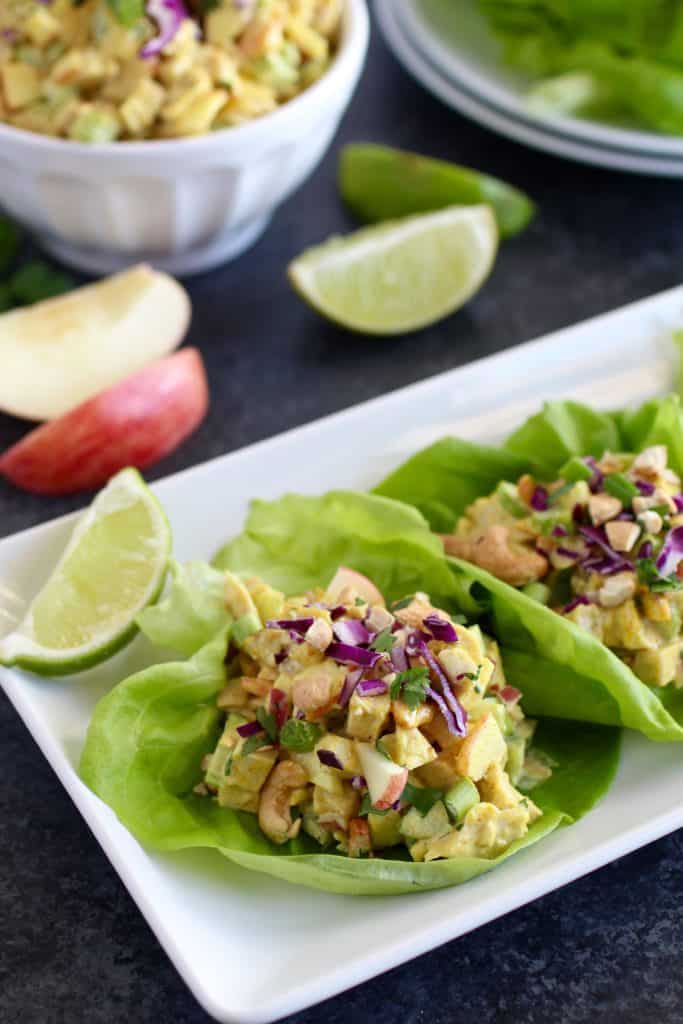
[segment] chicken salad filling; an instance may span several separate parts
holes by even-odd
[[[515,483],[501,482],[492,494],[475,500],[460,518],[453,533],[442,538],[447,553],[471,562],[549,606],[595,636],[625,662],[643,682],[656,687],[683,687],[683,629],[683,499],[680,476],[670,468],[666,445],[653,445],[636,454],[605,452],[600,459],[572,456],[551,483],[541,483],[526,473]]]
[[[235,620],[229,656],[229,680],[216,701],[226,720],[216,749],[202,760],[203,780],[194,791],[224,807],[256,814],[261,831],[277,845],[307,833],[323,847],[361,859],[387,848],[405,846],[414,862],[467,857],[493,858],[522,836],[542,813],[525,793],[552,774],[547,759],[529,749],[535,723],[526,719],[520,705],[521,691],[507,684],[497,644],[476,626],[467,628],[418,593],[388,609],[381,593],[367,577],[341,567],[327,589],[287,598],[257,578],[243,580],[226,573],[226,603]]]
[[[268,113],[306,89],[324,73],[333,57],[342,11],[342,0],[202,0],[196,3],[179,0],[7,0],[0,5],[0,120],[25,130],[89,143],[194,136],[240,124]]]

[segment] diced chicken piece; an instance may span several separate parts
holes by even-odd
[[[628,552],[632,550],[641,532],[640,527],[635,523],[624,521],[613,521],[607,523],[605,528],[610,545],[618,552]]]
[[[472,674],[478,675],[480,664],[476,662],[466,650],[459,644],[444,649],[437,654],[437,659],[452,683],[459,683],[462,677]]]
[[[248,701],[248,695],[241,684],[241,680],[237,679],[229,681],[221,691],[217,699],[217,705],[220,710],[226,710],[241,709],[247,707]]]
[[[403,608],[396,610],[395,616],[402,625],[414,629],[421,628],[424,618],[430,615],[435,614],[450,622],[450,618],[446,612],[433,606],[426,594],[419,592],[414,595],[412,602]]]
[[[343,793],[344,774],[338,771],[323,765],[314,751],[304,753],[291,753],[291,759],[303,767],[310,782],[319,787],[331,793],[339,795]]]
[[[655,479],[666,469],[668,457],[667,447],[664,445],[656,445],[647,448],[637,455],[632,464],[631,469],[634,474],[649,480]]]
[[[656,535],[661,532],[663,525],[663,521],[661,515],[653,510],[649,509],[640,513],[637,517],[638,522],[642,525],[643,529],[649,534]]]
[[[608,494],[596,494],[591,496],[588,502],[589,512],[593,524],[597,526],[615,518],[621,512],[623,507],[621,501],[617,498]]]
[[[683,650],[683,641],[678,640],[676,642],[656,650],[638,651],[635,656],[632,667],[635,674],[644,682],[652,686],[665,687],[680,675],[681,659],[681,654]]]
[[[236,785],[230,784],[225,784],[220,789],[218,795],[218,802],[220,806],[255,813],[258,811],[259,801],[259,791],[253,792]]]
[[[38,47],[43,47],[61,35],[61,26],[59,20],[49,11],[42,7],[36,7],[24,22],[22,28],[23,33]]]
[[[258,793],[265,783],[278,756],[278,750],[274,747],[263,747],[244,756],[237,753],[232,762],[229,778],[229,783],[249,792]]]
[[[21,109],[39,98],[41,85],[37,70],[29,65],[17,62],[7,61],[0,68],[0,82],[6,106],[11,110]]]
[[[471,728],[469,733],[462,743],[458,751],[455,762],[456,767],[460,775],[469,777],[475,782],[482,778],[492,764],[504,765],[507,757],[507,749],[504,738],[496,721],[491,713],[485,713]]]
[[[391,701],[388,693],[372,697],[364,697],[355,692],[350,699],[347,716],[346,729],[349,736],[359,740],[374,743],[385,727],[391,710]]]
[[[360,798],[358,794],[348,783],[344,783],[341,793],[336,794],[316,785],[313,792],[313,809],[321,824],[328,828],[338,828],[344,831],[348,829],[350,820],[357,815],[360,804]]]
[[[315,751],[316,757],[318,751],[328,751],[333,753],[342,766],[342,770],[333,768],[330,770],[340,772],[349,777],[362,774],[360,763],[358,759],[355,742],[351,739],[332,733],[325,733],[316,745]]]
[[[668,508],[669,512],[673,514],[677,513],[677,507],[675,502],[670,494],[661,488],[656,488],[652,495],[639,495],[633,499],[632,506],[637,515],[652,509],[662,507]]]
[[[410,709],[402,700],[394,700],[391,704],[391,710],[396,725],[405,728],[418,728],[432,721],[434,717],[434,709],[431,704],[423,703],[414,709]]]
[[[649,650],[659,648],[661,641],[661,635],[656,626],[640,615],[633,600],[629,599],[616,607],[605,611],[603,615],[603,641],[609,648],[624,648],[628,650]]]
[[[468,813],[460,830],[453,830],[446,835],[428,842],[422,856],[425,861],[447,858],[469,856],[490,858],[496,856],[515,840],[523,837],[528,828],[529,816],[527,809],[521,804],[514,808],[500,810],[491,803],[481,802],[473,807]]]
[[[329,622],[322,618],[316,618],[313,623],[307,631],[305,637],[306,642],[318,650],[324,652],[333,640],[333,633],[332,628]]]
[[[661,622],[670,622],[672,619],[672,612],[670,603],[665,595],[645,590],[640,596],[641,601],[644,614],[650,621]]]
[[[621,572],[606,578],[604,584],[598,593],[598,600],[601,606],[607,608],[614,608],[629,600],[635,595],[636,587],[636,578],[634,572]]]
[[[390,757],[398,764],[411,770],[418,768],[436,759],[437,754],[426,738],[418,728],[397,728],[395,732],[385,736],[382,741],[385,748]]]
[[[497,763],[490,767],[485,775],[478,784],[478,789],[482,800],[493,804],[501,810],[517,807],[523,799],[526,799],[526,808],[529,813],[529,820],[532,821],[539,816],[541,812],[528,798],[524,798],[520,792],[513,786],[507,774]]]
[[[604,614],[600,607],[594,604],[587,605],[580,604],[564,616],[572,621],[579,627],[590,633],[598,639],[602,641],[604,632]]]
[[[369,629],[375,632],[380,632],[391,627],[394,622],[394,616],[385,608],[378,605],[371,607],[366,619],[366,622]]]
[[[346,671],[342,666],[337,666],[328,661],[307,668],[298,673],[294,678],[292,686],[292,696],[293,702],[297,709],[304,711],[308,716],[315,717],[331,707],[343,687]]]

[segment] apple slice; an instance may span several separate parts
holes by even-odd
[[[385,606],[384,597],[372,581],[362,574],[341,565],[328,586],[325,596],[326,601],[331,604],[343,603],[346,596],[347,602],[355,597],[359,597],[371,605]]]
[[[397,764],[377,750],[371,744],[356,742],[357,751],[363,774],[366,780],[372,805],[381,810],[387,810],[399,799],[408,781],[408,769]]]
[[[157,461],[174,450],[202,422],[208,407],[208,389],[202,358],[196,349],[186,348],[150,366],[75,408],[64,416],[36,428],[0,457],[0,472],[18,487],[37,493],[59,495],[100,487],[122,468],[132,466],[141,469]]]
[[[0,409],[19,417],[36,420],[53,419],[175,349],[181,343],[189,325],[191,310],[188,294],[174,279],[145,265],[140,265],[102,281],[26,308],[0,315]]]

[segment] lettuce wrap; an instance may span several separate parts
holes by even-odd
[[[619,763],[620,729],[548,720],[540,723],[533,746],[553,764],[553,776],[533,789],[533,800],[544,813],[524,837],[493,859],[469,858],[413,863],[406,851],[361,860],[323,851],[305,835],[278,847],[265,839],[253,814],[226,809],[192,791],[201,778],[201,758],[215,747],[223,716],[214,703],[225,682],[225,657],[233,625],[221,598],[221,570],[260,576],[286,593],[296,593],[329,580],[341,563],[370,576],[390,601],[420,589],[449,611],[458,609],[460,599],[473,600],[454,573],[423,516],[416,509],[383,497],[334,491],[319,498],[287,496],[275,502],[253,502],[243,533],[221,549],[214,566],[175,567],[171,589],[161,605],[140,615],[139,626],[155,643],[178,650],[187,660],[154,665],[120,683],[96,706],[80,765],[81,776],[140,841],[155,848],[172,851],[192,847],[213,847],[235,863],[295,883],[347,895],[383,895],[421,891],[458,884],[494,868],[509,856],[586,813],[606,793]],[[546,664],[530,663],[521,688],[542,689]]]
[[[637,452],[656,444],[667,445],[670,464],[679,474],[683,472],[683,414],[678,395],[648,401],[636,410],[601,412],[572,401],[550,402],[512,434],[499,449],[445,437],[408,460],[374,489],[376,494],[409,503],[421,511],[435,532],[448,533],[473,500],[490,494],[500,481],[515,482],[523,472],[551,481],[571,456],[600,456],[605,450]],[[449,560],[462,606],[469,614],[489,617],[504,646],[506,670],[515,686],[530,664],[538,668],[524,685],[526,705],[531,714],[624,726],[640,731],[651,739],[665,741],[683,740],[683,690],[653,690],[640,681],[624,663],[588,632],[468,562],[453,558]]]

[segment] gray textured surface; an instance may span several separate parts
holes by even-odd
[[[467,309],[427,332],[395,342],[350,337],[321,322],[291,295],[283,274],[286,261],[304,246],[350,225],[336,198],[334,150],[307,187],[278,213],[267,236],[241,261],[190,283],[195,309],[191,341],[203,350],[213,390],[212,413],[196,436],[152,474],[160,476],[308,420],[678,283],[683,263],[681,184],[609,173],[562,162],[503,141],[444,109],[403,74],[375,35],[367,71],[338,140],[371,139],[411,147],[481,167],[525,187],[539,200],[540,215],[524,237],[504,247],[490,283]],[[383,977],[296,1017],[297,1023],[450,1024],[455,1021],[508,1024],[600,1022],[678,1024],[683,1020],[682,954],[683,841],[680,834],[661,841],[577,883]],[[199,1024],[208,1020],[182,984],[103,855],[6,700],[0,701],[0,1024]],[[8,534],[80,504],[31,498],[0,483],[0,533]],[[23,432],[22,424],[0,417],[0,444],[7,444]]]

